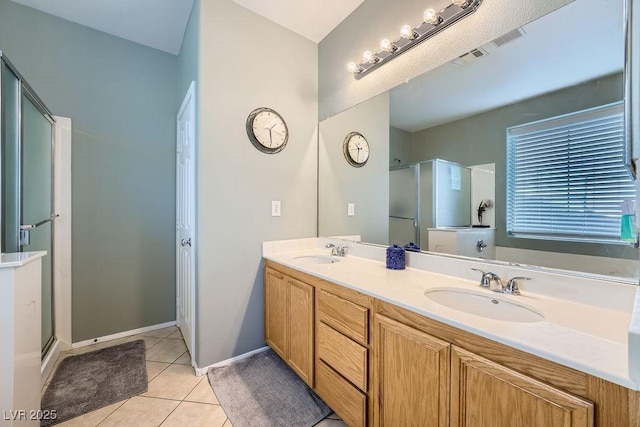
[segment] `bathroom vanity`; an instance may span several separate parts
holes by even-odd
[[[636,287],[566,276],[553,278],[535,271],[531,281],[521,283],[521,296],[499,294],[478,287],[480,275],[469,268],[482,268],[481,262],[424,254],[409,254],[407,270],[387,271],[381,257],[384,248],[355,244],[347,257],[332,257],[324,247],[327,239],[305,239],[297,241],[264,243],[265,266],[265,334],[267,343],[314,389],[349,426],[446,426],[450,425],[487,426],[640,426],[640,387],[633,377],[627,339]],[[453,300],[475,297],[497,304],[521,307],[505,312],[507,317],[501,320],[482,313],[471,314],[460,307],[453,309],[430,295],[453,292]],[[507,266],[486,266],[507,279],[523,273]],[[572,282],[549,292],[543,283],[545,279]],[[611,294],[606,303],[597,305],[597,291]],[[521,317],[520,312],[526,309],[541,317]],[[582,297],[573,285],[592,295]]]

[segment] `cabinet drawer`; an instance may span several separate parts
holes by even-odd
[[[323,290],[318,293],[318,301],[319,319],[339,331],[350,337],[363,343],[368,343],[368,309],[346,300]]]
[[[321,398],[336,412],[349,427],[362,427],[366,425],[366,396],[335,372],[323,362],[319,360],[316,367],[316,391]]]
[[[319,322],[317,331],[318,335],[318,346],[317,350],[318,358],[322,360],[365,393],[367,389],[367,349],[344,335],[321,322]]]

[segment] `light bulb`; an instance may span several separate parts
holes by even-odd
[[[388,39],[382,39],[380,43],[380,48],[382,51],[391,52],[395,51],[396,50],[396,46],[391,43]]]
[[[360,67],[354,62],[350,62],[347,64],[347,68],[349,72],[356,73],[360,72]]]
[[[365,51],[363,54],[363,61],[366,62],[373,64],[374,63],[378,61],[378,58],[370,51]]]
[[[428,9],[424,12],[423,17],[423,21],[426,23],[434,25],[438,24],[440,19],[439,15],[438,15],[434,9]]]
[[[457,6],[465,8],[464,7],[467,5],[468,1],[469,0],[452,0],[452,3]]]
[[[404,25],[401,29],[400,34],[402,38],[409,39],[409,40],[413,39],[415,35],[413,29],[410,25]]]

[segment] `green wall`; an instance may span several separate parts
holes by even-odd
[[[638,251],[626,246],[511,238],[506,235],[506,129],[512,126],[544,119],[622,100],[623,86],[621,73],[590,81],[582,84],[462,119],[416,132],[412,136],[412,162],[435,158],[439,158],[467,165],[495,163],[496,198],[495,202],[496,230],[496,246],[501,246],[528,249],[632,259],[637,259]]]
[[[0,46],[55,115],[73,118],[72,182],[73,212],[73,266],[73,342],[175,320],[175,258],[174,241],[175,207],[175,136],[177,57],[149,48],[48,15],[6,0],[0,0]]]
[[[199,24],[200,16],[200,0],[195,0],[184,36],[181,49],[177,59],[177,109],[179,109],[186,93],[192,81],[195,81],[197,86],[199,75],[199,40],[200,28]],[[196,99],[198,99],[198,92],[196,89]],[[196,117],[197,115],[197,102],[196,104]]]
[[[197,302],[197,366],[206,366],[264,346],[263,321],[263,279],[261,243],[265,241],[316,236],[317,218],[317,69],[317,44],[240,6],[231,0],[204,0],[200,2],[199,103],[198,179]],[[265,106],[273,108],[286,119],[290,135],[286,148],[278,154],[270,155],[258,151],[249,141],[245,126],[247,117],[253,109]],[[270,217],[272,199],[282,201],[282,217]]]
[[[410,132],[391,126],[389,127],[389,167],[391,168],[410,163],[412,147],[412,135]]]
[[[318,151],[318,236],[329,236],[360,235],[363,241],[386,245],[389,241],[389,175],[388,171],[389,135],[389,93],[385,92],[323,121],[319,124]],[[366,164],[359,168],[354,168],[345,161],[343,147],[345,137],[352,131],[358,131],[368,140],[370,156]],[[355,216],[347,216],[348,203],[355,203]]]

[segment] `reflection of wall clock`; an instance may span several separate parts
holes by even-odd
[[[355,167],[361,167],[365,165],[368,160],[370,152],[369,151],[369,146],[368,142],[363,135],[357,132],[350,132],[345,138],[343,144],[343,151],[345,158],[349,164]]]
[[[283,150],[287,144],[288,138],[288,128],[282,116],[270,108],[263,107],[253,110],[249,115],[246,122],[246,129],[248,137],[254,146],[259,150],[268,154],[274,154]]]

